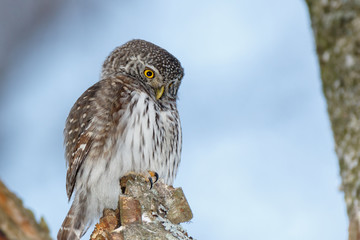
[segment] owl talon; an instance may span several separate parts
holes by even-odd
[[[155,179],[154,183],[156,183],[158,181],[159,177],[158,173],[156,172],[149,171],[149,173],[152,178],[155,177]]]
[[[147,178],[149,179],[150,184],[150,188],[151,190],[153,186],[153,182],[152,177]]]
[[[151,177],[148,177],[150,184],[150,189],[152,189],[154,183],[156,183],[158,181],[159,177],[158,173],[152,171],[148,171],[148,172],[150,176]],[[155,181],[152,179],[155,178]]]

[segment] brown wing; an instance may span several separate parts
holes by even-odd
[[[91,122],[93,115],[94,117],[93,111],[95,111],[94,107],[92,106],[95,99],[96,92],[100,89],[100,81],[83,93],[73,106],[70,112],[66,122],[66,126],[64,132],[65,137],[66,153],[66,158],[68,167],[66,181],[66,185],[67,195],[70,200],[75,185],[76,177],[82,163],[88,154],[92,144],[93,140],[92,134],[89,130],[91,129]]]
[[[114,130],[119,123],[119,120],[122,116],[122,109],[126,108],[131,99],[131,92],[140,87],[133,79],[123,75],[103,80],[90,87],[77,101],[72,108],[67,119],[66,127],[64,131],[66,148],[66,157],[68,165],[66,187],[68,198],[70,199],[74,189],[76,178],[82,164],[90,152],[92,156],[99,154],[103,151],[106,141],[111,135],[111,131]],[[116,134],[121,134],[118,129]]]

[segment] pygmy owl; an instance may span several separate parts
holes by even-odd
[[[172,185],[180,162],[181,146],[181,129],[179,116],[176,103],[178,89],[184,73],[180,63],[176,58],[164,49],[144,40],[132,40],[114,50],[106,59],[102,68],[101,79],[82,94],[72,108],[67,119],[64,132],[66,149],[66,158],[68,167],[66,179],[66,189],[69,200],[75,191],[75,196],[71,207],[59,231],[57,238],[62,240],[69,239],[79,239],[84,234],[94,218],[99,216],[105,207],[115,209],[121,192],[119,185],[119,179],[127,173],[132,172],[142,173],[148,171],[153,171],[168,184]]]

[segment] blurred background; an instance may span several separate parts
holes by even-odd
[[[33,210],[37,219],[44,215],[54,238],[70,206],[67,201],[65,186],[66,167],[64,158],[63,129],[67,115],[76,99],[89,87],[98,81],[103,60],[115,47],[135,38],[148,40],[168,50],[180,60],[185,70],[178,103],[183,129],[183,148],[182,161],[174,186],[182,187],[195,216],[191,222],[183,225],[194,238],[201,239],[328,239],[347,239],[347,221],[343,194],[339,191],[340,181],[338,165],[321,85],[312,31],[305,1],[298,0],[210,1],[151,1],[41,0],[2,0],[0,7],[0,179],[24,201],[25,206]]]

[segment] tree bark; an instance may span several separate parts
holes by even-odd
[[[24,240],[50,240],[49,230],[43,218],[41,218],[40,223],[37,223],[32,212],[28,209],[24,208],[21,200],[14,194],[9,191],[4,184],[0,180],[0,240],[15,240],[19,239]]]
[[[316,42],[316,47],[320,68],[323,90],[327,103],[333,134],[335,141],[335,148],[340,167],[340,174],[342,181],[341,189],[344,191],[345,199],[349,221],[349,240],[360,240],[360,139],[360,1],[352,0],[306,0],[308,6],[314,34]]]
[[[187,201],[181,188],[175,188],[165,185],[162,180],[157,181],[151,189],[149,183],[140,175],[129,174],[121,179],[121,188],[124,194],[119,197],[119,202],[117,210],[105,209],[102,217],[96,226],[90,238],[92,240],[140,240],[144,239],[151,240],[157,240],[164,239],[173,240],[178,239],[189,240],[194,238],[188,236],[187,232],[181,227],[179,223],[190,221],[192,218],[192,213]]]

